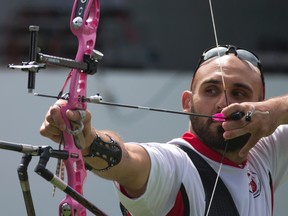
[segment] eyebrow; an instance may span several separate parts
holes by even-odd
[[[200,84],[202,85],[205,84],[203,85],[208,84],[222,84],[222,80],[217,79],[213,78],[206,80],[202,83]]]

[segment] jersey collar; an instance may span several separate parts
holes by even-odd
[[[182,139],[183,139],[191,145],[192,145],[194,149],[203,155],[212,160],[216,162],[221,163],[221,160],[223,164],[239,168],[244,168],[247,162],[248,161],[243,162],[241,165],[237,164],[226,158],[225,158],[222,160],[222,155],[219,153],[210,148],[206,145],[194,134],[190,132],[187,132],[182,135]]]

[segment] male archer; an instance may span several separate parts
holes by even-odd
[[[85,147],[82,151],[85,161],[95,174],[114,182],[121,202],[130,213],[137,216],[186,215],[215,215],[268,216],[273,214],[273,194],[287,175],[288,154],[288,95],[265,100],[265,85],[262,67],[259,58],[251,51],[233,46],[219,46],[205,51],[201,57],[193,76],[190,89],[183,92],[182,99],[183,111],[208,115],[213,115],[220,112],[225,117],[225,121],[217,121],[207,118],[191,116],[188,130],[182,136],[166,143],[148,142],[150,143],[125,142],[114,132],[106,130],[98,130],[92,126],[91,115],[87,110],[83,132],[85,139]],[[57,142],[61,140],[61,135],[66,127],[61,115],[59,106],[65,106],[66,101],[57,101],[55,105],[50,108],[40,129],[41,134]],[[224,189],[216,192],[220,195],[207,194],[206,181],[210,181],[210,171],[204,169],[204,174],[208,173],[204,179],[199,169],[198,163],[191,159],[191,150],[213,170],[219,174],[220,180],[213,180],[213,186],[223,184]],[[77,111],[68,110],[66,114],[71,121],[78,121],[80,117]],[[222,195],[225,188],[230,196],[228,205]],[[230,118],[235,113],[244,113],[243,117],[237,120]],[[236,206],[231,214],[231,206]]]

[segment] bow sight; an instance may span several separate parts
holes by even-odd
[[[20,69],[28,72],[28,93],[32,93],[35,88],[35,76],[37,72],[41,69],[46,69],[46,64],[53,65],[81,70],[84,73],[91,75],[95,74],[97,71],[98,60],[103,59],[103,54],[97,50],[93,50],[92,54],[91,56],[86,54],[84,55],[83,62],[79,62],[75,60],[66,58],[49,55],[39,52],[42,50],[38,46],[38,38],[39,26],[29,25],[30,37],[29,58],[29,62],[22,62],[22,65],[9,64],[8,67],[12,69]]]

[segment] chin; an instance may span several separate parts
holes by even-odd
[[[215,132],[211,132],[212,131],[210,127],[210,132],[206,132],[204,135],[203,130],[200,133],[200,138],[206,145],[215,150],[219,150],[224,151],[226,148],[226,152],[238,152],[248,141],[251,135],[250,133],[245,134],[241,136],[228,140],[224,140],[223,136],[224,130],[222,127],[223,126],[217,126]]]
[[[230,140],[224,140],[223,136],[224,130],[222,127],[222,123],[220,122],[216,122],[210,119],[209,119],[205,122],[199,120],[199,118],[195,117],[190,117],[191,123],[192,128],[194,132],[203,143],[209,147],[215,150],[225,150],[225,148],[227,152],[236,152],[240,150],[248,141],[251,135],[252,134],[248,133]],[[227,143],[227,148],[226,146]]]

